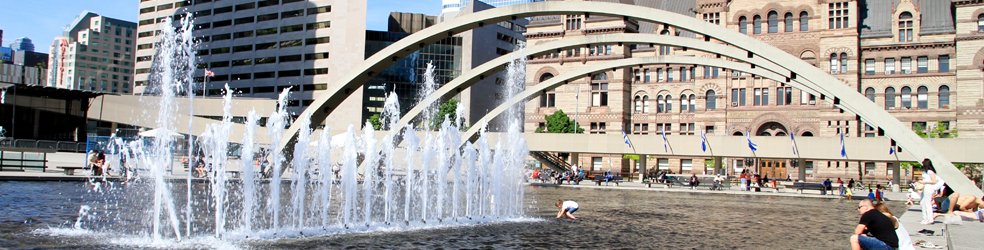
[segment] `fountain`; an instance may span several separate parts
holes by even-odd
[[[256,139],[261,119],[255,111],[246,116],[238,160],[230,157],[230,139],[233,135],[233,91],[226,85],[223,97],[223,115],[193,142],[189,142],[187,171],[192,172],[202,163],[207,169],[206,177],[193,177],[191,173],[179,173],[183,151],[175,150],[176,143],[172,136],[158,136],[147,142],[115,140],[120,155],[126,156],[134,177],[127,185],[117,185],[107,180],[94,180],[71,228],[82,232],[119,235],[130,239],[113,241],[122,244],[161,246],[212,244],[237,244],[248,241],[385,231],[400,231],[440,227],[464,226],[523,219],[522,172],[526,155],[517,120],[510,128],[510,138],[504,138],[494,147],[488,146],[489,136],[483,132],[477,142],[460,147],[463,107],[456,110],[457,118],[441,117],[439,126],[432,126],[433,111],[421,119],[422,127],[385,131],[388,127],[395,127],[400,117],[398,98],[394,92],[387,96],[383,114],[385,126],[379,133],[367,122],[361,130],[351,125],[342,134],[332,135],[332,128],[301,130],[293,153],[266,149]],[[175,97],[195,94],[190,71],[195,70],[191,38],[191,18],[185,18],[175,30],[171,20],[165,22],[152,77],[160,97],[156,126],[163,135],[174,133]],[[279,142],[292,119],[286,108],[291,89],[285,89],[278,97],[278,107],[265,121],[270,142]],[[421,98],[434,91],[433,66],[427,65]],[[307,128],[308,116],[294,120]],[[241,172],[240,178],[233,178],[228,172]],[[288,153],[293,156],[288,165],[284,156]],[[145,205],[143,199],[153,200]]]

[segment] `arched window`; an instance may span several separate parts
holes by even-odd
[[[900,92],[901,98],[901,107],[905,109],[909,109],[912,107],[911,102],[911,90],[912,89],[907,86],[906,86],[901,89],[901,94]]]
[[[607,74],[603,73],[598,73],[594,75],[593,74],[592,79],[594,81],[607,81]]]
[[[944,85],[939,88],[939,94],[938,92],[939,98],[939,108],[941,109],[945,109],[949,108],[950,97],[949,88],[949,87],[945,85]]]
[[[747,18],[743,16],[739,17],[739,32],[747,35]]]
[[[837,54],[833,53],[831,54],[830,55],[830,73],[833,74],[837,74],[838,72],[838,58]]]
[[[801,136],[804,137],[812,137],[813,135],[813,133],[808,131],[807,132],[803,132]]]
[[[895,89],[892,87],[888,87],[885,91],[885,107],[887,110],[894,109],[895,107],[895,102],[896,98],[895,93]]]
[[[664,98],[662,95],[658,95],[657,98],[657,113],[663,113],[665,112],[664,105]]]
[[[865,95],[870,101],[874,102],[875,100],[875,89],[871,87],[870,87],[865,90]]]
[[[777,12],[773,11],[770,11],[767,16],[768,20],[768,33],[777,33],[778,31],[778,16]]]
[[[680,111],[681,113],[686,112],[688,112],[689,108],[689,103],[688,98],[686,94],[682,94],[680,100]]]
[[[705,109],[708,110],[715,110],[716,108],[716,93],[712,90],[708,90],[706,93],[705,105]]]
[[[664,102],[665,110],[666,113],[672,112],[672,105],[673,107],[672,96],[668,94],[665,96]]]
[[[984,32],[984,14],[980,14],[977,18],[977,31],[980,32]]]
[[[847,54],[843,52],[840,55],[840,73],[847,73],[847,68],[848,70],[847,63],[847,59],[848,61]]]
[[[917,88],[917,109],[928,109],[928,88],[924,86],[921,86]]]
[[[898,30],[899,42],[911,42],[913,38],[913,15],[908,12],[904,12],[899,15]]]
[[[554,107],[556,102],[556,94],[551,92],[545,91],[543,91],[541,95],[540,102],[540,107]],[[554,77],[553,75],[549,73],[545,73],[539,78],[539,82],[544,82]]]
[[[761,34],[761,18],[759,15],[755,15],[753,18],[753,24],[752,22],[753,28],[753,33],[756,34]]]
[[[689,98],[689,112],[691,113],[695,112],[696,101],[696,97],[695,94],[690,94],[688,100]]]
[[[805,11],[799,13],[799,21],[800,22],[799,29],[800,32],[805,32],[809,31],[809,14]]]
[[[784,32],[792,32],[793,30],[793,24],[794,20],[793,18],[793,14],[789,12],[786,12],[784,16]]]
[[[634,113],[641,113],[642,111],[642,100],[640,96],[635,96],[634,101]]]
[[[643,110],[642,112],[644,113],[648,113],[650,112],[650,108],[649,99],[648,95],[644,95],[642,98]]]

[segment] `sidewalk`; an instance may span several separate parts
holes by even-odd
[[[942,216],[936,218],[936,222],[932,225],[920,225],[921,217],[920,207],[916,205],[910,207],[899,216],[900,224],[905,227],[914,243],[923,240],[940,247],[936,249],[984,249],[984,224],[977,221],[965,220],[960,224],[944,224]],[[760,192],[741,191],[736,187],[719,191],[712,191],[705,188],[693,190],[688,187],[677,186],[666,188],[662,185],[654,185],[650,188],[640,182],[622,182],[617,186],[613,183],[598,185],[594,182],[585,181],[579,185],[531,182],[530,185],[549,186],[556,186],[570,188],[592,188],[638,190],[664,192],[710,193],[719,194],[748,195],[756,195],[790,197],[799,197],[829,199],[838,199],[838,195],[820,195],[818,191],[810,190],[801,195],[797,190],[780,188],[780,192],[775,192],[771,189],[764,189]],[[906,193],[900,192],[885,192],[886,200],[904,202],[906,199]],[[935,231],[933,235],[925,235],[918,232],[924,229]],[[854,195],[854,200],[864,199],[866,194]],[[917,246],[914,249],[931,249]]]

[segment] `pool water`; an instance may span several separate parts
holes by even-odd
[[[227,241],[210,238],[192,239],[177,245],[134,244],[126,239],[144,237],[118,232],[96,232],[72,229],[79,215],[80,204],[95,196],[82,182],[0,182],[0,248],[123,248],[146,247],[181,248],[245,248],[268,249],[333,248],[632,248],[689,249],[729,248],[748,249],[840,249],[849,247],[847,240],[858,220],[856,201],[825,199],[705,193],[690,193],[584,188],[528,186],[526,195],[527,219],[523,219],[469,226],[446,226],[410,231],[382,231],[315,236]],[[554,219],[558,209],[553,206],[556,199],[573,200],[580,204],[576,221]],[[890,203],[892,211],[902,211],[903,203]]]

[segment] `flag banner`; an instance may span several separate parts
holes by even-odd
[[[706,152],[707,150],[707,149],[706,131],[702,130],[701,133],[701,146],[702,152]]]
[[[663,140],[664,144],[664,152],[668,152],[668,141],[666,137],[665,129],[666,128],[661,126],[661,136]]]
[[[839,134],[840,135],[840,139],[841,147],[840,154],[842,157],[846,157],[846,151],[844,135],[841,131]]]
[[[794,133],[790,133],[791,144],[792,152],[794,155],[799,156],[798,151],[797,145],[796,145]]]
[[[627,135],[623,129],[622,133],[624,142],[629,148],[633,148],[633,147]]]
[[[748,145],[748,146],[753,153],[757,151],[757,144],[754,143],[750,138],[750,131],[746,131],[746,137]]]

